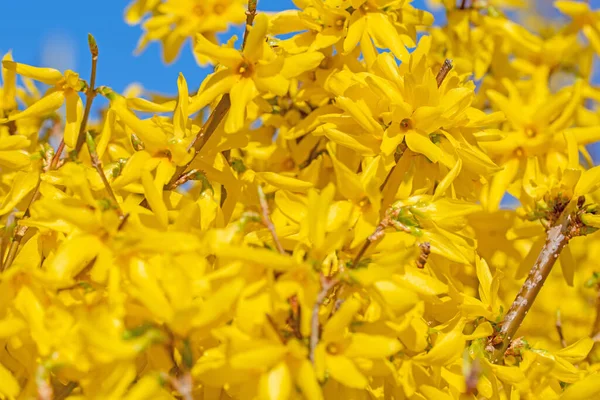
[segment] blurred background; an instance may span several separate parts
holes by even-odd
[[[177,88],[176,83],[179,72],[184,74],[191,91],[196,91],[204,76],[211,70],[199,68],[193,56],[188,42],[184,47],[175,63],[166,66],[162,61],[160,42],[151,43],[141,55],[133,55],[142,31],[140,26],[128,26],[124,20],[124,12],[129,3],[129,0],[94,1],[70,0],[36,0],[24,1],[0,0],[0,15],[4,16],[0,21],[0,54],[5,54],[8,50],[12,50],[15,61],[38,66],[54,67],[60,70],[71,69],[81,74],[83,79],[88,80],[91,63],[87,41],[87,32],[92,33],[96,38],[100,52],[98,64],[97,85],[108,85],[120,93],[130,83],[137,82],[147,89],[167,94],[176,93]],[[264,11],[280,11],[286,9],[295,8],[292,0],[259,0],[259,10]],[[224,40],[231,34],[241,32],[239,28],[224,35]]]

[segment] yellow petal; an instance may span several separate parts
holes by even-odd
[[[585,337],[570,345],[553,353],[554,355],[562,358],[568,362],[573,363],[577,363],[583,361],[588,355],[594,345],[594,341],[590,337]]]
[[[314,368],[308,360],[303,360],[295,371],[294,370],[296,384],[300,389],[307,400],[323,400],[323,394],[316,377]]]
[[[2,64],[4,68],[10,71],[13,71],[22,76],[30,78],[49,85],[54,85],[58,83],[64,76],[58,70],[50,68],[43,68],[35,67],[24,64],[18,63],[8,60],[4,60]]]
[[[48,274],[54,279],[61,281],[67,281],[75,276],[84,268],[93,261],[97,254],[99,249],[102,245],[96,236],[92,235],[78,235],[71,238],[62,243],[57,252],[46,267]]]
[[[367,18],[361,13],[357,12],[353,13],[350,20],[347,34],[343,44],[343,50],[346,55],[355,49],[362,37],[367,25]]]
[[[344,356],[340,356],[326,355],[326,359],[327,369],[331,377],[342,384],[349,387],[359,389],[364,389],[368,383],[368,381],[351,360]]]
[[[452,169],[448,173],[440,182],[436,188],[434,195],[431,200],[435,200],[443,196],[446,191],[452,184],[459,174],[462,168],[462,159],[458,158],[456,163]]]
[[[326,342],[338,340],[342,337],[346,329],[353,319],[355,314],[360,310],[361,306],[360,302],[354,298],[350,298],[343,303],[339,309],[327,322],[324,327],[321,340]]]
[[[288,367],[284,362],[281,362],[267,373],[261,376],[260,387],[261,398],[268,400],[287,400],[290,396],[292,387],[291,380],[290,371]]]
[[[12,110],[17,108],[17,102],[16,98],[17,94],[16,79],[16,71],[7,69],[2,65],[1,71],[1,75],[3,84],[2,91],[2,96],[0,99],[0,109],[7,110]],[[12,56],[10,52],[7,52],[2,59],[4,61],[12,61]]]
[[[416,293],[399,285],[392,281],[383,280],[375,283],[374,286],[382,296],[388,306],[390,306],[396,313],[401,314],[408,312],[411,309],[419,302],[419,298]]]
[[[255,174],[257,178],[262,180],[267,183],[280,189],[287,190],[294,192],[304,192],[309,189],[313,187],[312,183],[301,180],[272,172],[262,172]]]
[[[39,177],[38,173],[35,170],[28,173],[22,172],[17,172],[13,183],[10,189],[0,204],[0,216],[12,210],[27,194],[31,192],[36,185]]]
[[[402,345],[396,338],[392,338],[380,335],[369,335],[361,333],[354,333],[351,337],[350,345],[344,350],[344,355],[351,358],[359,357],[370,358],[386,358],[396,353],[402,349]]]
[[[305,53],[286,57],[284,63],[283,68],[280,73],[286,78],[291,78],[296,77],[305,72],[310,71],[318,67],[324,58],[323,54],[319,52],[312,52],[310,53]]]
[[[189,99],[188,86],[184,76],[180,73],[178,77],[177,83],[178,89],[178,98],[177,105],[174,111],[173,120],[174,136],[177,138],[181,138],[185,136],[186,129],[188,117],[188,107]]]
[[[489,191],[487,209],[491,211],[498,208],[509,186],[513,182],[518,172],[520,163],[518,158],[510,158],[503,166],[503,170],[494,175]]]
[[[430,365],[443,366],[453,362],[463,352],[465,341],[464,337],[459,329],[456,328],[448,333],[440,333],[438,338],[434,346],[428,353],[415,356],[413,360],[418,363],[422,363],[425,365]]]
[[[166,147],[167,138],[165,133],[151,121],[143,121],[137,117],[134,113],[127,108],[125,99],[119,96],[112,101],[111,102],[111,108],[123,123],[133,130],[134,133],[143,141],[146,146],[158,148]]]
[[[567,284],[572,287],[573,283],[576,266],[576,262],[574,257],[569,246],[565,246],[559,256],[560,264],[563,276]]]
[[[177,105],[177,101],[167,101],[163,103],[157,103],[141,98],[127,98],[126,100],[128,108],[132,110],[146,112],[160,113],[173,111]]]
[[[406,48],[393,24],[391,23],[387,14],[379,12],[368,13],[367,19],[368,19],[367,25],[369,32],[375,39],[376,43],[380,43],[390,50],[398,59],[404,61],[408,60],[409,56],[408,50]]]
[[[169,223],[168,215],[168,211],[162,195],[163,193],[156,188],[154,181],[150,172],[146,170],[141,172],[141,179],[145,194],[149,204],[160,224],[163,228],[167,228]]]
[[[266,14],[260,12],[256,17],[253,25],[248,32],[246,44],[243,52],[245,57],[250,61],[255,62],[262,58],[263,50],[269,23],[269,19]]]
[[[123,398],[123,400],[146,400],[152,398],[159,398],[161,390],[161,386],[159,377],[151,375],[145,375],[139,379],[127,393]]]
[[[327,145],[336,176],[336,185],[339,191],[344,197],[357,203],[365,197],[365,193],[360,179],[357,174],[353,173],[347,166],[339,161],[335,155],[332,146]]]
[[[241,54],[238,50],[228,47],[223,46],[219,46],[210,41],[200,34],[196,35],[196,42],[195,51],[200,54],[207,56],[221,64],[233,69],[237,68],[243,61],[243,58]]]
[[[597,166],[585,171],[580,178],[574,190],[574,198],[577,198],[579,196],[589,194],[596,190],[600,187],[600,166]]]
[[[195,98],[192,101],[189,106],[188,111],[190,115],[195,113],[209,104],[222,94],[229,93],[234,84],[236,84],[241,78],[241,76],[237,74],[232,74],[227,70],[219,71],[211,75],[205,79]]]
[[[589,375],[583,379],[567,387],[567,388],[560,397],[560,400],[571,400],[594,399],[600,396],[600,374],[595,373]]]
[[[267,267],[272,268],[278,271],[282,271],[290,269],[298,265],[294,258],[263,248],[259,248],[236,246],[226,243],[219,243],[213,246],[213,250],[216,255],[225,259],[230,259],[244,261]]]
[[[234,133],[239,131],[244,127],[246,118],[246,108],[251,101],[256,97],[257,93],[256,87],[253,80],[248,78],[244,78],[235,83],[231,88],[231,104],[229,112],[225,122],[225,133]]]
[[[40,99],[21,112],[15,114],[11,114],[8,118],[9,121],[15,121],[23,118],[38,117],[44,117],[60,108],[65,100],[65,95],[63,91],[54,91]]]
[[[268,345],[266,346],[259,346],[249,349],[246,351],[240,351],[230,357],[230,362],[231,366],[236,369],[247,369],[268,368],[276,364],[281,365],[280,361],[286,354],[288,350],[284,345]]]
[[[9,370],[0,363],[0,392],[3,396],[7,396],[9,398],[16,398],[19,394],[21,389],[19,384],[16,378],[12,374]]]
[[[429,138],[418,133],[413,131],[405,135],[406,143],[409,149],[416,153],[421,154],[425,156],[431,161],[435,163],[439,161],[442,157],[443,153],[442,149],[432,142]]]
[[[106,114],[100,137],[97,143],[96,149],[99,159],[103,159],[102,158],[105,152],[112,137],[114,130],[115,126],[115,114],[113,110],[109,109]]]
[[[75,148],[78,138],[80,127],[83,117],[83,104],[78,92],[71,91],[65,96],[66,102],[66,117],[64,133],[64,141],[67,146],[71,148]]]

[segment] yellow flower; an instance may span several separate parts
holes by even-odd
[[[597,54],[600,55],[600,10],[592,10],[589,4],[584,2],[566,1],[555,1],[554,4],[562,13],[571,17],[572,21],[566,28],[565,33],[574,33],[581,30],[586,38],[588,39],[590,44]]]
[[[142,26],[145,32],[140,39],[136,52],[142,52],[149,42],[161,41],[163,49],[163,58],[166,63],[172,63],[177,57],[182,46],[188,38],[193,39],[196,47],[195,37],[198,33],[210,38],[211,42],[216,43],[216,34],[227,30],[231,23],[241,23],[244,19],[244,1],[238,0],[178,0],[156,1],[150,1],[138,1],[130,5],[125,15],[126,21],[130,24],[138,24],[146,13],[152,12],[152,15],[143,22]],[[202,66],[211,60],[194,51],[198,61]]]
[[[65,143],[71,148],[75,147],[81,122],[83,118],[83,104],[79,94],[87,88],[86,82],[80,79],[78,74],[70,70],[66,70],[63,75],[57,70],[50,68],[41,68],[13,62],[15,61],[5,60],[2,63],[4,69],[11,72],[52,86],[41,99],[31,105],[25,110],[9,115],[8,118],[0,119],[0,124],[25,118],[37,116],[44,116],[57,110],[64,104],[66,104],[66,118],[64,134]]]
[[[319,64],[323,57],[322,53],[312,53],[282,58],[278,56],[265,40],[268,26],[268,17],[263,14],[259,14],[254,25],[250,30],[245,48],[241,53],[234,49],[215,45],[202,36],[198,36],[196,50],[221,64],[224,68],[213,74],[207,79],[190,105],[190,112],[192,113],[204,107],[220,95],[226,93],[231,95],[231,107],[225,123],[225,132],[230,133],[238,132],[244,126],[247,106],[260,92],[271,92],[281,96],[285,95],[288,91],[289,79],[295,77]]]

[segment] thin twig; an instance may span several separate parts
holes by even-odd
[[[199,173],[203,173],[198,169],[193,169],[189,171],[180,176],[178,180],[174,182],[172,186],[171,186],[165,189],[170,190],[172,190],[179,186],[180,186],[186,183],[191,180],[196,180],[198,176]]]
[[[194,400],[192,393],[193,387],[193,383],[191,373],[187,371],[178,377],[168,376],[168,380],[173,388],[179,393],[184,400]]]
[[[88,34],[88,43],[91,55],[92,55],[92,62],[90,83],[86,91],[86,104],[82,121],[79,132],[74,154],[78,154],[86,140],[85,134],[90,113],[93,101],[96,95],[95,84],[96,79],[97,63],[99,52],[95,38],[90,34]]]
[[[259,200],[262,212],[262,218],[263,224],[267,227],[270,232],[276,246],[280,254],[286,254],[284,249],[280,241],[276,232],[275,227],[270,217],[269,206],[266,197],[262,188],[259,184],[258,186],[258,192]]]
[[[93,167],[95,168],[103,183],[107,192],[112,200],[112,206],[116,209],[118,213],[121,218],[123,217],[123,213],[119,205],[118,201],[114,192],[102,168],[102,165],[97,153],[96,149],[96,145],[90,133],[86,131],[86,140],[92,163]]]
[[[555,325],[559,338],[561,345],[563,348],[567,347],[567,343],[564,336],[563,332],[562,323],[561,313],[560,309],[557,309],[556,314],[556,320]]]
[[[68,383],[59,390],[55,390],[54,400],[62,400],[68,397],[72,392],[78,385],[79,384],[73,381],[69,381]]]
[[[189,145],[188,150],[194,150],[194,155],[190,161],[184,165],[177,168],[175,173],[169,182],[165,186],[165,190],[173,190],[179,186],[176,183],[186,174],[186,170],[202,149],[216,130],[229,110],[231,103],[230,94],[225,94],[210,115],[198,134]]]
[[[441,86],[444,80],[453,67],[452,62],[448,59],[446,59],[442,65],[437,75],[436,76],[436,80],[438,88]]]
[[[276,322],[274,320],[269,314],[265,314],[267,320],[271,326],[278,337],[282,344],[284,344],[287,342],[281,333],[281,332],[277,326]]]
[[[365,242],[355,257],[352,264],[355,268],[357,266],[364,255],[370,246],[372,242],[371,242],[370,238],[367,238]]]
[[[60,158],[61,155],[64,150],[65,144],[64,139],[61,139],[61,140],[57,149],[51,161],[50,166],[49,168],[53,170],[57,168]]]
[[[311,322],[311,333],[309,345],[309,359],[313,364],[315,361],[315,350],[320,338],[320,334],[319,313],[320,307],[324,301],[331,289],[339,283],[339,278],[335,277],[327,277],[322,274],[320,276],[321,290],[318,294],[312,311]]]
[[[253,23],[254,19],[256,15],[257,7],[258,0],[248,0],[248,4],[246,14],[246,22],[244,36],[242,46],[242,50],[244,49],[247,41],[248,34]]]
[[[289,324],[294,335],[297,339],[302,340],[303,336],[301,330],[301,323],[302,309],[297,295],[293,295],[287,300],[290,305],[290,312],[289,317],[286,322]]]
[[[580,235],[581,223],[576,213],[563,211],[558,221],[547,230],[546,237],[546,242],[528,276],[507,313],[502,321],[500,331],[495,333],[490,339],[493,347],[491,360],[495,363],[501,362],[506,351],[525,317],[535,300],[559,255],[571,238]]]

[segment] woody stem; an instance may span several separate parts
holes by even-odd
[[[79,130],[77,142],[75,148],[75,154],[78,154],[86,140],[86,136],[85,134],[92,104],[96,95],[95,84],[96,80],[97,64],[99,52],[95,40],[91,34],[88,34],[88,39],[92,60],[90,83],[86,91],[86,104],[82,121]]]
[[[502,322],[500,331],[495,333],[492,343],[500,342],[496,345],[492,355],[492,362],[497,363],[502,361],[504,355],[522,322],[529,311],[562,250],[573,236],[573,230],[576,224],[573,215],[569,213],[561,218],[557,224],[549,228],[546,234],[546,242],[541,251],[528,276],[504,318]]]
[[[246,20],[244,36],[242,46],[242,50],[244,49],[247,41],[248,34],[253,23],[254,19],[256,15],[257,7],[258,0],[248,0],[248,4],[246,14]]]
[[[312,363],[315,363],[315,350],[319,341],[320,334],[319,315],[320,307],[325,300],[331,289],[339,283],[339,279],[335,277],[326,277],[321,274],[321,290],[318,294],[312,311],[311,320],[311,332],[309,344],[309,358]]]

